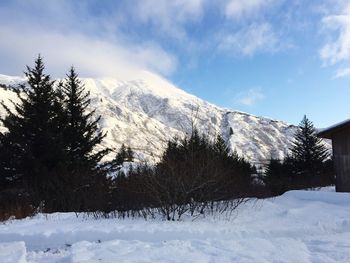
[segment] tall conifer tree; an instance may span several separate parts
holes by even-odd
[[[295,140],[291,149],[291,156],[296,166],[296,169],[299,170],[310,172],[314,169],[321,166],[324,161],[326,161],[329,156],[328,150],[327,149],[320,138],[317,137],[317,133],[311,121],[305,116],[304,116],[301,122],[295,135]]]
[[[105,210],[108,203],[108,181],[106,177],[106,170],[100,163],[101,159],[109,152],[109,149],[98,150],[97,148],[105,136],[103,132],[98,130],[98,123],[101,117],[94,118],[95,110],[89,111],[88,107],[90,106],[89,92],[86,91],[74,68],[72,66],[63,84],[59,86],[60,91],[57,91],[62,99],[64,107],[64,113],[62,117],[64,124],[63,132],[64,136],[64,146],[67,157],[67,175],[66,180],[68,183],[66,192],[71,193],[67,198],[65,210],[82,211],[86,211]],[[93,197],[90,192],[94,193]]]
[[[79,80],[78,75],[73,67],[72,67],[69,72],[62,87],[62,91],[64,98],[66,124],[65,131],[65,142],[71,162],[89,167],[91,169],[95,169],[101,160],[109,150],[108,149],[97,151],[96,148],[102,141],[105,136],[103,132],[98,130],[98,122],[100,121],[101,115],[94,119],[95,110],[87,111],[90,104],[89,94],[80,80]]]
[[[27,67],[26,76],[28,85],[21,88],[21,94],[18,90],[19,103],[14,103],[15,112],[13,112],[3,105],[7,111],[7,115],[2,121],[5,128],[7,128],[7,132],[0,136],[3,143],[11,153],[11,159],[5,160],[7,168],[6,168],[13,178],[20,178],[31,193],[35,203],[43,200],[47,200],[53,188],[55,188],[53,174],[58,174],[58,168],[64,158],[61,128],[59,117],[62,113],[62,108],[60,105],[53,87],[54,83],[48,75],[44,73],[44,63],[39,55],[35,62],[34,68]]]

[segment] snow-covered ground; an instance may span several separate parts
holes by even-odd
[[[242,206],[230,218],[219,216],[200,218],[194,221],[187,218],[180,222],[170,222],[158,220],[126,219],[110,219],[76,218],[74,214],[39,215],[30,219],[8,221],[0,225],[0,262],[296,262],[300,263],[307,262],[350,262],[350,193],[334,193],[328,188],[327,191],[291,191],[278,198],[257,201],[252,200]]]

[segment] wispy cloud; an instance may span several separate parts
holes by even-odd
[[[262,92],[261,88],[252,88],[248,90],[249,91],[239,93],[235,96],[234,101],[235,104],[238,104],[246,106],[252,106],[254,105],[265,98],[265,96]]]
[[[259,52],[271,52],[275,51],[279,49],[279,40],[272,28],[270,24],[266,23],[261,24],[253,24],[243,29],[233,33],[225,33],[219,36],[219,43],[218,48],[222,51],[237,55],[251,56]]]
[[[273,22],[270,15],[277,10],[276,8],[281,7],[284,0],[277,1],[275,0],[252,0],[248,1],[242,0],[226,0],[224,6],[224,13],[226,20],[226,27],[220,30],[217,38],[218,42],[217,46],[219,51],[222,53],[246,56],[253,56],[258,53],[272,53],[286,49],[291,48],[290,39],[282,37],[281,31],[276,21],[285,20],[289,18],[281,15],[273,15],[277,19]]]
[[[350,76],[350,68],[346,65],[349,65],[350,61],[350,4],[346,1],[337,1],[338,7],[337,13],[327,14],[322,20],[322,26],[323,32],[325,32],[327,36],[324,44],[320,50],[320,57],[323,61],[323,65],[326,66],[340,65],[342,68],[338,69],[335,74],[335,78],[339,78],[343,77]]]
[[[336,71],[335,78],[339,78],[346,77],[350,76],[350,68],[343,68],[339,69]]]
[[[226,17],[233,19],[242,19],[255,15],[259,14],[262,11],[272,5],[275,1],[276,0],[229,0],[227,1],[226,2],[225,9],[225,13]]]
[[[322,21],[324,25],[324,28],[336,33],[336,37],[334,37],[324,45],[320,51],[320,55],[323,60],[328,64],[332,65],[342,61],[350,59],[350,4],[347,9],[342,14],[329,16],[325,17]]]
[[[148,23],[154,26],[158,30],[160,34],[164,34],[179,40],[187,39],[186,24],[200,21],[205,11],[205,0],[174,0],[170,1],[158,0],[136,0],[132,9],[131,10],[135,15],[136,19],[143,23]]]

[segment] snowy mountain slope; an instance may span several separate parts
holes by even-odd
[[[283,122],[255,116],[249,114],[233,112],[226,113],[228,125],[232,130],[232,134],[229,138],[229,143],[231,148],[236,150],[240,155],[246,156],[249,160],[253,160],[255,162],[265,162],[272,157],[275,158],[282,158],[287,154],[295,132],[296,128],[295,126],[289,125]]]
[[[18,101],[18,98],[16,93],[4,88],[3,86],[0,86],[0,102],[2,102],[3,101],[6,106],[10,109],[13,110],[13,105],[11,102],[11,101],[16,102]],[[4,117],[6,115],[6,111],[3,109],[1,105],[0,106],[0,117]],[[2,76],[4,75],[0,75],[0,79],[1,79],[0,83],[3,84],[6,83],[8,85],[12,83],[7,83],[4,80],[3,82]],[[2,124],[0,123],[0,132],[4,132],[5,131],[4,127],[1,126]]]
[[[257,117],[249,114],[236,111],[232,111],[218,107],[183,91],[162,78],[149,72],[144,72],[138,79],[126,81],[108,78],[95,79],[87,78],[82,80],[90,92],[92,103],[92,108],[97,108],[97,114],[102,115],[101,128],[108,133],[104,142],[105,146],[117,148],[124,142],[136,151],[140,160],[157,160],[163,151],[167,140],[190,132],[194,124],[202,132],[212,137],[221,134],[227,142],[231,150],[235,150],[252,162],[256,163],[263,162],[272,157],[283,157],[291,143],[295,127],[283,122],[261,117]],[[13,85],[24,81],[24,78],[0,75],[0,84]],[[10,100],[16,100],[14,92],[0,88],[0,99],[6,103]],[[0,108],[0,114],[4,115],[4,110]]]

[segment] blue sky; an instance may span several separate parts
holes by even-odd
[[[26,64],[31,64],[38,52],[44,56],[48,71],[55,77],[62,77],[73,63],[82,77],[132,77],[140,70],[148,70],[158,73],[183,89],[217,105],[258,115],[266,116],[297,124],[305,113],[319,127],[325,127],[350,117],[350,2],[345,0],[171,0],[69,1],[17,0],[9,1],[1,0],[0,5],[0,74],[22,75]]]

